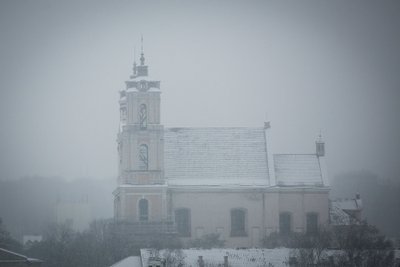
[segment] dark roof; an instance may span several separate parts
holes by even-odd
[[[0,249],[0,263],[9,263],[13,262],[14,263],[18,262],[37,263],[41,263],[42,261],[37,259],[31,258],[28,257],[18,253],[14,252],[1,248]]]

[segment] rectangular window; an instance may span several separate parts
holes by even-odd
[[[177,230],[180,235],[181,236],[186,237],[190,237],[191,233],[190,213],[190,210],[188,209],[179,209],[175,211],[175,219]]]
[[[307,213],[306,220],[306,232],[309,234],[316,234],[318,231],[318,214],[316,213]]]
[[[279,232],[282,234],[289,234],[291,231],[291,214],[289,213],[281,213],[279,219]]]
[[[245,225],[245,211],[241,209],[236,209],[231,211],[231,235],[232,237],[241,236],[246,236]]]

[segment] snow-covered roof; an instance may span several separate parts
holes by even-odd
[[[159,81],[159,80],[152,78],[154,77],[146,76],[137,76],[128,80],[131,81],[143,81],[141,80],[150,81]]]
[[[138,256],[130,256],[116,263],[109,267],[140,267],[142,266],[140,257]]]
[[[266,137],[264,128],[258,127],[208,127],[206,128],[165,128],[164,135],[165,149],[164,156],[165,176],[169,186],[273,186],[270,182],[268,169]],[[322,168],[319,158],[316,154],[273,154],[273,160],[274,172],[277,186],[292,187],[318,187],[327,186],[323,179]]]
[[[338,206],[336,202],[331,202],[331,206],[329,211],[330,215],[330,223],[333,225],[350,225],[352,221],[350,215],[345,212]]]
[[[134,87],[131,87],[127,89],[126,90],[127,93],[132,92],[139,92],[139,90],[138,89]]]
[[[362,200],[360,199],[338,199],[340,200],[336,200],[332,201],[334,204],[343,210],[350,211],[355,211],[362,210]]]
[[[224,262],[224,256],[228,256],[228,265],[234,267],[240,267],[245,266],[249,267],[264,266],[271,266],[280,267],[287,266],[290,254],[290,249],[286,248],[281,248],[277,249],[192,249],[174,250],[170,251],[166,250],[162,250],[158,251],[149,249],[142,249],[140,250],[143,266],[148,266],[149,258],[155,254],[161,258],[167,258],[171,257],[178,261],[182,262],[184,266],[198,266],[198,257],[202,255],[205,266],[222,266]]]
[[[330,206],[330,220],[332,225],[348,225],[356,223],[356,224],[360,222],[356,215],[355,217],[353,212],[360,212],[362,209],[362,203],[361,199],[339,199],[331,201]]]
[[[278,187],[279,186],[324,186],[321,173],[321,169],[318,157],[314,154],[275,154],[274,156],[275,174]]]
[[[165,147],[165,175],[169,185],[269,185],[264,128],[222,128],[218,127],[212,128],[166,128],[164,133]]]

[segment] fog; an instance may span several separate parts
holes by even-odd
[[[399,179],[399,153],[400,62],[400,5],[394,1],[204,1],[198,2],[91,1],[2,1],[0,5],[0,87],[0,152],[0,178],[7,179],[33,175],[65,177],[69,179],[87,177],[98,179],[116,177],[117,155],[115,140],[118,126],[118,93],[131,73],[134,47],[140,50],[140,34],[144,35],[144,49],[151,76],[161,80],[162,100],[162,123],[166,126],[262,126],[265,120],[271,121],[274,153],[313,153],[315,137],[321,132],[326,142],[329,172],[332,176],[343,171],[365,169],[373,171],[383,178]]]

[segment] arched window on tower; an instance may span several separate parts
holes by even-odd
[[[147,145],[143,144],[141,144],[139,148],[139,169],[142,170],[147,171],[148,169],[148,149]]]
[[[233,237],[242,236],[246,236],[245,226],[245,222],[246,212],[244,209],[232,209],[231,212],[231,236]]]
[[[190,237],[191,233],[191,227],[190,214],[190,210],[186,208],[183,208],[175,210],[175,221],[178,233],[182,236],[185,237]]]
[[[147,108],[145,104],[141,104],[139,110],[139,116],[140,128],[142,129],[146,129],[147,127]]]
[[[139,202],[139,220],[142,221],[148,221],[149,217],[149,216],[148,199],[141,199]]]

